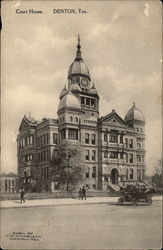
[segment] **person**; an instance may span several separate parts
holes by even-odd
[[[22,202],[22,200],[25,204],[24,193],[24,188],[21,188],[20,191],[20,205]]]
[[[82,189],[80,187],[79,192],[79,200],[82,199]]]
[[[84,199],[84,197],[86,201],[86,199],[86,191],[83,185],[82,192],[82,199]]]

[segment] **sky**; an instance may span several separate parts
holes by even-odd
[[[67,82],[67,74],[70,65],[73,61],[76,53],[77,35],[80,33],[82,56],[90,71],[91,79],[98,91],[100,98],[100,116],[106,115],[114,109],[123,118],[134,102],[144,114],[146,122],[146,158],[147,174],[152,174],[158,160],[162,158],[162,109],[162,78],[162,57],[162,43],[161,39],[162,25],[161,19],[162,9],[160,1],[127,1],[11,1],[2,3],[2,60],[2,99],[1,103],[2,109],[1,125],[2,131],[2,151],[1,172],[17,172],[17,151],[16,140],[20,123],[24,115],[30,114],[36,119],[40,120],[44,117],[51,118],[57,118],[57,112],[60,91]],[[53,14],[53,9],[76,9],[77,14]],[[41,10],[44,14],[16,14],[17,9],[25,11],[30,9]],[[88,12],[81,14],[77,13],[79,8]]]

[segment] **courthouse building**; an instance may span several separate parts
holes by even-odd
[[[84,174],[83,184],[90,189],[95,189],[106,190],[111,186],[126,183],[135,183],[144,179],[145,163],[145,121],[143,113],[136,107],[135,103],[129,109],[124,118],[120,117],[115,110],[105,116],[101,117],[99,113],[100,98],[97,90],[94,84],[91,80],[91,76],[89,70],[82,57],[81,52],[80,40],[78,39],[77,50],[75,59],[69,68],[67,82],[61,91],[59,99],[58,111],[57,113],[58,117],[54,119],[43,118],[42,121],[38,121],[30,116],[24,116],[20,125],[17,140],[18,172],[19,176],[25,184],[36,182],[41,178],[48,185],[48,189],[54,190],[55,186],[51,178],[50,162],[56,145],[64,140],[68,140],[75,144],[79,145],[84,153],[83,166],[83,176]]]

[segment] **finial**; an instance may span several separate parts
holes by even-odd
[[[78,46],[80,46],[80,35],[78,33]]]
[[[78,40],[77,49],[76,56],[75,60],[79,60],[82,59],[81,54],[81,50],[80,52],[81,47],[80,42],[80,37],[78,33]]]
[[[136,106],[135,102],[133,102],[133,108],[137,107]]]

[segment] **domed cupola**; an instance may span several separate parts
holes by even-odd
[[[126,123],[130,124],[135,123],[139,123],[143,124],[145,123],[145,119],[143,113],[136,107],[135,103],[133,103],[133,107],[129,110],[125,116],[125,118],[124,119]]]
[[[82,108],[80,106],[80,102],[78,98],[69,90],[66,95],[64,95],[60,101],[58,108],[58,112],[59,111],[64,108],[73,108],[78,109]]]
[[[65,85],[61,92],[59,97],[60,99],[66,94],[67,94],[68,91],[67,90],[66,85]]]
[[[98,95],[97,89],[95,88],[94,83],[93,84],[90,90],[90,93],[94,95]]]
[[[81,55],[81,52],[80,39],[78,35],[78,43],[77,48],[76,57],[74,61],[71,65],[68,72],[68,79],[70,79],[74,76],[82,76],[88,78],[90,81],[90,76],[89,71],[87,66],[84,62]]]

